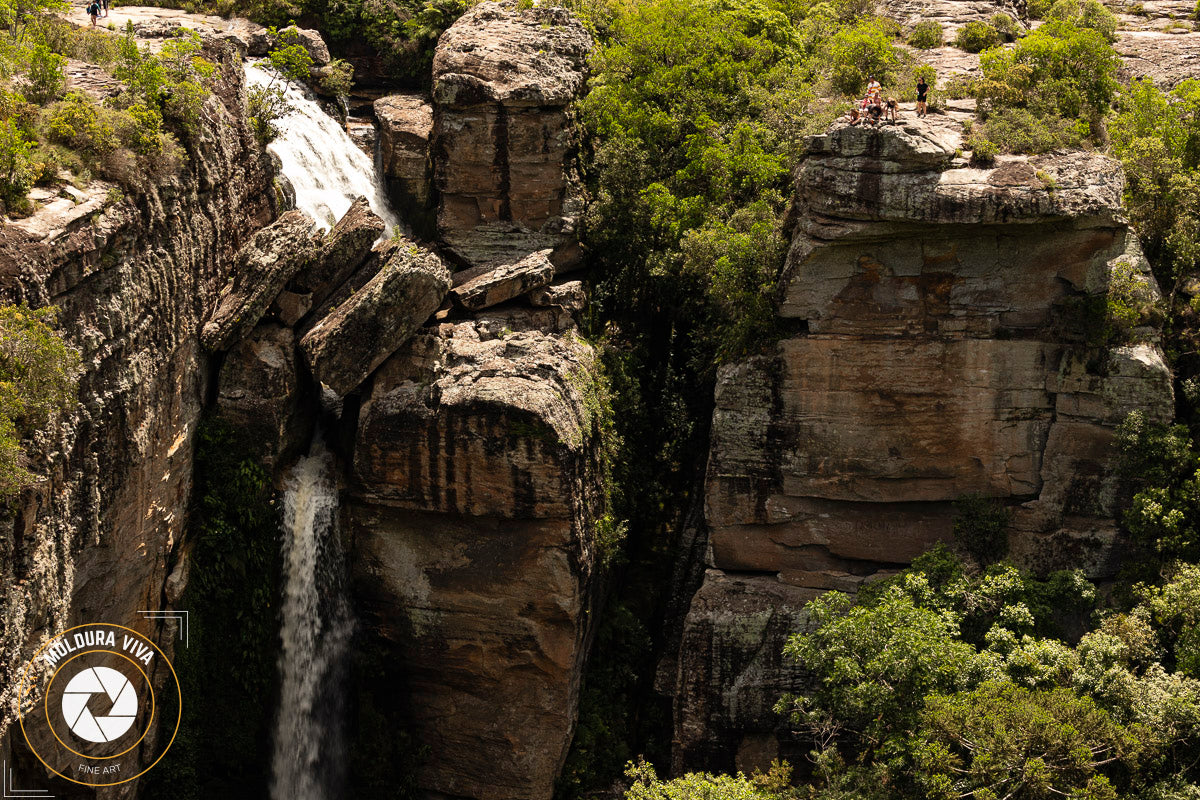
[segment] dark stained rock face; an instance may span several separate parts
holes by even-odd
[[[409,680],[410,730],[430,752],[415,779],[431,795],[481,798],[488,800],[549,799],[571,740],[595,593],[597,562],[593,530],[597,499],[593,469],[595,438],[581,392],[595,355],[583,341],[531,329],[497,335],[483,317],[417,335],[375,374],[359,415],[348,515],[353,584],[370,631],[385,642]]]
[[[266,322],[258,325],[226,355],[219,374],[216,406],[219,416],[256,449],[265,466],[273,468],[306,448],[311,438],[315,422],[311,409],[304,404],[304,385],[297,368],[296,337],[291,328],[275,323]]]

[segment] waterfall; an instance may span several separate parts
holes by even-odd
[[[267,148],[282,161],[282,173],[295,188],[297,208],[309,215],[321,227],[327,230],[346,212],[357,197],[365,196],[374,212],[382,218],[390,231],[401,222],[391,208],[373,159],[358,147],[339,123],[326,114],[308,91],[296,85],[288,85],[283,89],[293,111],[277,123],[281,133]],[[245,67],[248,84],[262,86],[272,83],[273,76],[261,66],[249,63]],[[276,86],[283,86],[282,79],[274,78]]]
[[[344,732],[344,658],[352,632],[353,622],[346,594],[344,564],[337,529],[338,498],[332,458],[319,440],[314,440],[308,456],[300,460],[289,474],[284,487],[282,649],[279,662],[281,693],[273,753],[271,800],[330,800],[340,796],[345,773]]]

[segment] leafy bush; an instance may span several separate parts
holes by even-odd
[[[79,362],[79,352],[65,343],[52,327],[57,311],[53,308],[32,309],[25,305],[0,307],[0,499],[8,500],[33,478],[21,463],[20,438],[46,425],[55,413],[66,408],[74,398]]]
[[[29,210],[27,194],[34,181],[34,174],[29,156],[34,145],[27,137],[22,129],[11,120],[2,120],[0,124],[0,197],[8,213],[19,217]]]
[[[1048,20],[1056,20],[1077,28],[1086,28],[1095,30],[1111,42],[1116,40],[1115,32],[1118,26],[1118,22],[1114,14],[1097,0],[1056,0],[1044,16]]]
[[[39,43],[33,47],[29,59],[29,68],[25,78],[24,93],[29,100],[39,105],[43,105],[57,98],[64,89],[66,82],[64,70],[66,58],[53,52],[44,44]]]
[[[923,20],[914,27],[907,40],[908,44],[919,49],[933,49],[941,46],[943,42],[943,33],[941,24],[934,20]]]
[[[982,136],[973,136],[965,142],[971,151],[970,164],[977,167],[987,167],[992,165],[999,150],[995,143]]]
[[[887,84],[902,61],[892,41],[892,36],[888,26],[878,20],[872,19],[838,31],[829,43],[828,57],[833,65],[831,78],[834,89],[844,94],[857,95],[862,93],[869,79],[873,78]]]
[[[955,46],[970,53],[978,53],[984,50],[995,47],[1000,44],[1001,39],[1000,34],[996,29],[985,23],[978,21],[970,21],[960,28],[955,39]]]
[[[353,87],[354,67],[342,59],[334,59],[327,66],[319,81],[320,89],[327,94],[340,98],[346,98]]]
[[[997,32],[1004,42],[1012,42],[1019,38],[1024,32],[1022,28],[1013,17],[1006,13],[1002,12],[998,12],[991,17],[989,23]]]
[[[291,111],[291,107],[282,88],[277,86],[263,86],[253,85],[247,89],[247,111],[252,130],[260,144],[264,146],[277,137],[280,132],[276,123]]]

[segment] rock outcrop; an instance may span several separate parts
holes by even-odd
[[[315,419],[311,406],[304,401],[307,394],[304,379],[298,368],[295,335],[291,328],[277,323],[263,322],[256,327],[226,355],[218,377],[217,412],[226,423],[232,426],[243,440],[250,443],[268,470],[280,465],[305,449],[312,437]]]
[[[463,16],[441,36],[433,64],[434,125],[433,130],[434,177],[439,195],[437,223],[439,237],[466,264],[514,263],[534,251],[553,248],[558,264],[575,260],[574,233],[578,188],[572,178],[572,131],[566,107],[582,91],[592,39],[580,23],[563,8],[539,7],[518,11],[484,1]]]
[[[20,224],[5,224],[0,239],[0,302],[58,306],[63,336],[83,353],[78,403],[33,442],[33,470],[41,477],[0,520],[0,588],[4,618],[0,630],[0,749],[15,756],[20,735],[6,737],[20,666],[44,639],[78,622],[109,621],[135,628],[157,639],[169,654],[176,636],[174,621],[151,621],[137,611],[163,609],[167,571],[183,535],[191,486],[193,442],[204,399],[209,369],[199,339],[201,325],[233,271],[236,254],[275,214],[271,164],[245,122],[241,63],[233,49],[208,42],[204,55],[219,65],[183,172],[122,200],[102,188],[77,205],[52,203]]]
[[[798,334],[780,341],[771,352],[722,369],[718,380],[706,492],[706,514],[710,530],[710,570],[688,617],[685,649],[777,653],[801,615],[786,613],[787,624],[757,634],[721,621],[723,602],[760,616],[824,590],[853,591],[864,581],[892,573],[936,542],[950,539],[955,499],[970,492],[996,498],[1010,507],[1012,558],[1036,571],[1079,566],[1096,578],[1112,575],[1115,536],[1112,436],[1127,412],[1141,408],[1154,421],[1168,421],[1173,411],[1171,378],[1150,325],[1123,331],[1121,340],[1104,340],[1103,307],[1135,283],[1148,298],[1158,290],[1121,213],[1122,176],[1118,165],[1093,152],[999,159],[994,169],[971,169],[955,154],[961,143],[952,127],[918,122],[895,128],[838,127],[808,141],[808,154],[796,174],[795,228],[781,284],[778,312]],[[698,680],[689,675],[685,650],[676,690],[676,766],[731,764],[742,746],[760,754],[777,721],[757,714],[762,700],[791,679],[751,664]]]
[[[374,111],[379,127],[379,150],[391,200],[396,207],[419,234],[432,236],[435,226],[431,219],[432,187],[432,166],[430,144],[433,128],[433,108],[428,98],[413,93],[384,96],[374,102]]]
[[[369,629],[384,641],[406,675],[412,715],[408,728],[430,752],[415,780],[429,794],[490,800],[549,799],[570,743],[591,620],[597,559],[593,532],[598,500],[595,473],[595,431],[582,394],[594,368],[591,348],[577,338],[546,333],[533,327],[512,331],[512,320],[490,321],[486,312],[474,320],[443,324],[415,337],[376,373],[361,409],[354,448],[353,489],[348,511],[353,585]]]

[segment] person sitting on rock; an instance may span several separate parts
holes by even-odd
[[[852,107],[841,119],[846,122],[851,126],[860,124],[863,120],[863,116],[860,112],[858,108]]]
[[[928,85],[923,76],[919,76],[916,88],[917,92],[916,107],[916,113],[919,118],[924,118],[927,113],[927,101]]]
[[[866,123],[873,125],[879,125],[883,114],[883,106],[881,101],[877,95],[867,107],[867,112]]]

